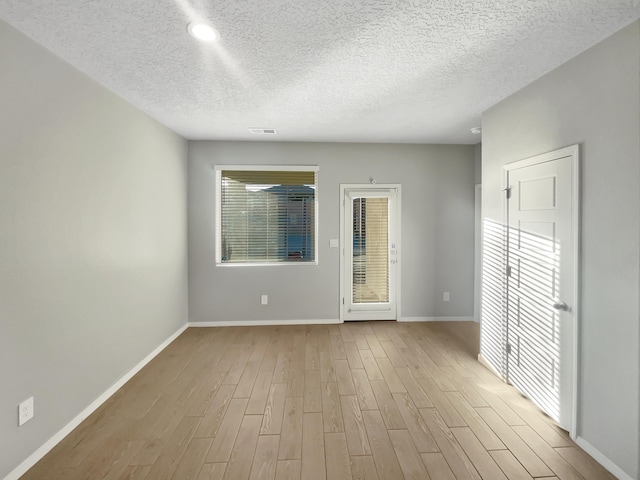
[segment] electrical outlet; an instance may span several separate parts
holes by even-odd
[[[267,305],[268,303],[268,295],[264,294],[262,295],[261,296],[261,305]]]
[[[30,397],[24,401],[19,404],[18,409],[18,418],[19,426],[21,426],[34,417],[34,398]]]
[[[448,292],[444,292],[443,295],[443,301],[448,302],[450,301],[450,293]]]

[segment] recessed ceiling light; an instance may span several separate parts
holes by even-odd
[[[205,23],[192,23],[188,25],[188,30],[191,35],[195,38],[201,41],[211,43],[217,41],[220,37],[220,36],[216,29],[210,25]]]
[[[480,127],[474,127],[470,129],[470,130],[472,134],[480,134],[482,132],[482,128]]]

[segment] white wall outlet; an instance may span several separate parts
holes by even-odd
[[[21,426],[34,417],[34,398],[30,397],[24,401],[19,404],[18,409],[18,420],[19,426]]]
[[[339,239],[330,239],[330,248],[339,248]]]
[[[450,301],[450,292],[444,292],[443,295],[443,301],[448,302]]]
[[[264,294],[262,295],[261,296],[261,305],[267,305],[268,303],[268,295]]]

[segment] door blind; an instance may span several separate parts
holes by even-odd
[[[316,204],[316,171],[254,170],[220,170],[220,263],[231,263],[309,262],[315,260]]]
[[[389,234],[388,221],[389,207],[387,198],[354,198],[353,203],[353,257],[352,280],[352,303],[356,304],[369,303],[389,303]]]

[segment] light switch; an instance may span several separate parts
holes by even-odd
[[[339,239],[330,239],[330,248],[339,248]]]

